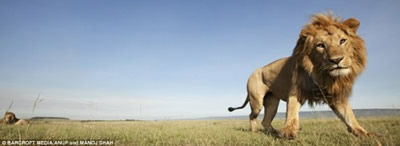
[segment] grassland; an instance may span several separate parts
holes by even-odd
[[[369,131],[375,133],[375,137],[358,138],[348,133],[343,123],[336,119],[301,119],[301,128],[299,137],[293,140],[282,139],[263,133],[261,125],[259,125],[259,132],[253,133],[248,130],[249,124],[247,120],[206,120],[164,121],[133,121],[127,122],[123,121],[119,122],[59,122],[55,121],[51,122],[37,122],[27,126],[0,126],[0,140],[25,140],[29,139],[50,140],[99,140],[103,139],[114,140],[116,145],[319,145],[378,145],[378,143],[385,145],[400,145],[400,117],[380,117],[378,118],[359,118],[359,122]],[[274,127],[279,128],[283,126],[283,120],[277,120],[273,122]]]

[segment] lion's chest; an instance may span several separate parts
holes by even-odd
[[[324,99],[330,98],[334,97],[330,94],[329,93],[326,88],[317,86],[316,86],[310,91],[309,91],[311,95],[311,98],[316,99]]]
[[[312,82],[309,82],[306,86],[302,88],[301,95],[303,99],[305,99],[313,101],[325,101],[326,99],[333,98],[333,95],[328,92],[327,88],[322,86],[318,86],[317,84],[313,84]]]

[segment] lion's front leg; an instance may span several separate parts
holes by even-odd
[[[360,126],[356,119],[351,107],[347,100],[346,101],[341,103],[331,104],[330,106],[333,111],[346,125],[348,129],[348,131],[352,133],[357,136],[364,136],[368,135],[368,133],[364,128]]]
[[[285,125],[281,130],[281,136],[285,137],[286,138],[292,138],[296,137],[299,129],[300,128],[299,123],[299,110],[301,106],[301,104],[296,96],[291,96],[288,98],[287,105],[286,120]]]

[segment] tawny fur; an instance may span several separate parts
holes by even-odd
[[[310,23],[304,26],[300,33],[299,38],[292,54],[292,56],[280,59],[256,70],[249,78],[247,86],[248,96],[243,106],[235,108],[230,107],[229,111],[243,108],[249,101],[251,106],[250,123],[252,131],[256,131],[256,119],[263,107],[265,108],[265,112],[264,119],[262,123],[264,127],[268,132],[277,133],[281,136],[289,138],[296,137],[299,127],[299,108],[307,101],[310,105],[326,103],[331,107],[333,111],[346,125],[350,132],[358,136],[367,135],[367,131],[362,128],[357,122],[348,101],[352,91],[352,87],[357,77],[364,69],[366,65],[366,50],[364,42],[356,33],[360,23],[357,19],[351,18],[344,21],[329,14],[316,14],[312,18]],[[287,102],[287,113],[285,125],[280,132],[275,129],[270,125],[276,113],[280,99]]]
[[[26,120],[22,119],[18,119],[13,112],[6,112],[4,116],[0,121],[0,125],[26,125],[30,123]]]

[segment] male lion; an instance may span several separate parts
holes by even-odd
[[[247,86],[248,94],[246,100],[242,106],[234,108],[231,107],[227,110],[231,111],[244,108],[249,101],[251,107],[250,122],[251,130],[256,132],[256,119],[263,107],[265,108],[265,115],[262,124],[266,131],[274,133],[287,138],[292,138],[296,137],[299,129],[299,109],[307,100],[310,106],[316,104],[327,103],[333,111],[346,125],[349,131],[357,136],[363,136],[369,134],[366,130],[358,124],[356,120],[348,100],[352,90],[352,87],[357,77],[364,69],[367,61],[364,41],[356,33],[360,23],[357,19],[351,18],[344,21],[329,14],[317,14],[312,17],[311,23],[305,25],[300,34],[292,56],[280,59],[256,70],[249,78]],[[285,125],[280,132],[276,130],[270,125],[276,113],[280,99],[287,102],[287,108]]]
[[[12,112],[6,112],[3,118],[3,119],[0,120],[0,124],[9,125],[24,125],[28,124],[28,121],[23,119],[20,119],[16,118],[15,114]]]

